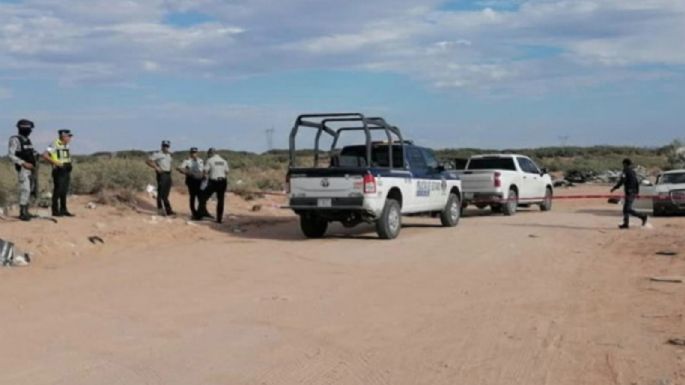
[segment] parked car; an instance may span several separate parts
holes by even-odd
[[[548,211],[552,209],[554,191],[551,177],[546,170],[538,167],[533,160],[523,155],[509,154],[494,154],[490,155],[480,155],[471,157],[461,175],[464,198],[463,203],[464,207],[472,204],[481,209],[489,206],[493,212],[514,215],[520,206],[539,205],[542,211]]]
[[[381,239],[394,239],[400,234],[403,214],[429,213],[438,215],[443,226],[454,227],[459,223],[461,212],[461,183],[457,174],[447,170],[439,164],[432,150],[404,140],[399,129],[386,123],[382,118],[367,118],[360,114],[343,114],[302,115],[298,118],[291,134],[290,165],[287,177],[289,192],[289,208],[299,215],[301,230],[307,238],[319,238],[325,236],[329,222],[340,222],[346,227],[352,227],[362,223],[373,223]],[[312,167],[297,167],[295,139],[300,129],[306,127],[317,129]],[[338,150],[337,145],[342,134],[350,131],[362,132],[366,138],[365,143],[345,146]],[[328,163],[322,166],[319,142],[324,134],[331,137],[333,144],[327,153]],[[373,132],[382,134],[388,141],[371,141]]]
[[[656,179],[656,183],[644,182],[640,192],[640,197],[636,203],[636,208],[642,210],[652,210],[654,216],[660,216],[685,213],[685,169],[668,171],[660,174]]]

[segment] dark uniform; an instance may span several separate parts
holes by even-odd
[[[185,176],[185,182],[188,189],[189,197],[189,205],[193,219],[201,219],[201,213],[198,208],[198,204],[201,208],[202,195],[202,189],[201,188],[203,179],[204,165],[204,161],[196,156],[194,157],[191,156],[182,163],[179,169]],[[192,155],[197,153],[197,148],[192,147],[190,151]]]
[[[646,214],[641,214],[633,209],[633,205],[639,194],[640,186],[640,182],[635,171],[632,166],[632,162],[625,160],[624,163],[624,169],[621,178],[612,190],[612,192],[624,186],[625,196],[623,210],[623,215],[624,219],[623,223],[620,227],[624,229],[629,228],[629,219],[631,215],[642,220],[643,227],[647,223],[648,217]]]
[[[34,123],[28,120],[22,119],[17,123],[18,135],[11,137],[9,141],[9,148],[8,155],[15,167],[17,173],[19,194],[20,214],[19,218],[24,221],[28,221],[32,218],[28,209],[30,201],[30,197],[36,185],[35,171],[38,159],[35,150],[29,137],[34,127]],[[24,166],[27,164],[31,166]]]
[[[52,212],[52,216],[63,216],[72,217],[73,215],[68,211],[67,204],[67,198],[70,186],[70,178],[72,170],[72,160],[70,154],[69,144],[62,141],[62,136],[72,136],[70,130],[59,130],[59,134],[60,138],[56,140],[48,147],[46,151],[53,163],[52,177],[53,181]]]
[[[214,154],[214,150],[210,149],[208,153],[209,157],[205,164],[205,173],[208,178],[208,182],[203,197],[200,210],[205,213],[207,213],[206,204],[213,194],[217,194],[217,213],[216,220],[218,223],[222,223],[224,210],[225,196],[227,189],[229,166],[227,161],[217,154]]]

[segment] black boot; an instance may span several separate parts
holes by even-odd
[[[648,215],[644,215],[641,219],[642,219],[642,225],[644,228],[647,224],[648,220]]]
[[[26,205],[21,205],[20,208],[20,214],[19,219],[23,221],[30,221],[31,219],[31,217],[28,210],[28,206]]]
[[[74,217],[76,216],[68,211],[68,210],[64,209],[66,210],[61,211],[60,216],[65,217]]]
[[[621,225],[620,224],[619,229],[629,229],[629,224],[625,223]]]

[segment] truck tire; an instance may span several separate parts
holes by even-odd
[[[507,201],[502,207],[502,211],[505,216],[512,216],[516,214],[518,208],[518,204],[519,200],[517,191],[515,189],[511,188],[508,195]]]
[[[394,239],[400,234],[402,220],[400,203],[393,199],[387,199],[380,218],[376,222],[376,229],[378,234],[381,239],[385,239],[387,240]]]
[[[458,225],[461,215],[461,204],[460,199],[457,195],[452,193],[449,196],[448,200],[444,209],[440,214],[441,223],[445,227],[454,227]]]
[[[304,214],[300,216],[300,226],[303,233],[307,238],[322,238],[325,234],[327,230],[328,222],[324,219],[320,217],[315,214]]]
[[[540,210],[544,212],[549,211],[552,209],[553,201],[553,193],[552,189],[548,187],[546,190],[544,201],[540,204]]]

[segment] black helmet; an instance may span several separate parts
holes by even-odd
[[[25,136],[29,136],[35,126],[33,122],[29,120],[25,119],[22,119],[18,121],[16,126],[20,135]]]

